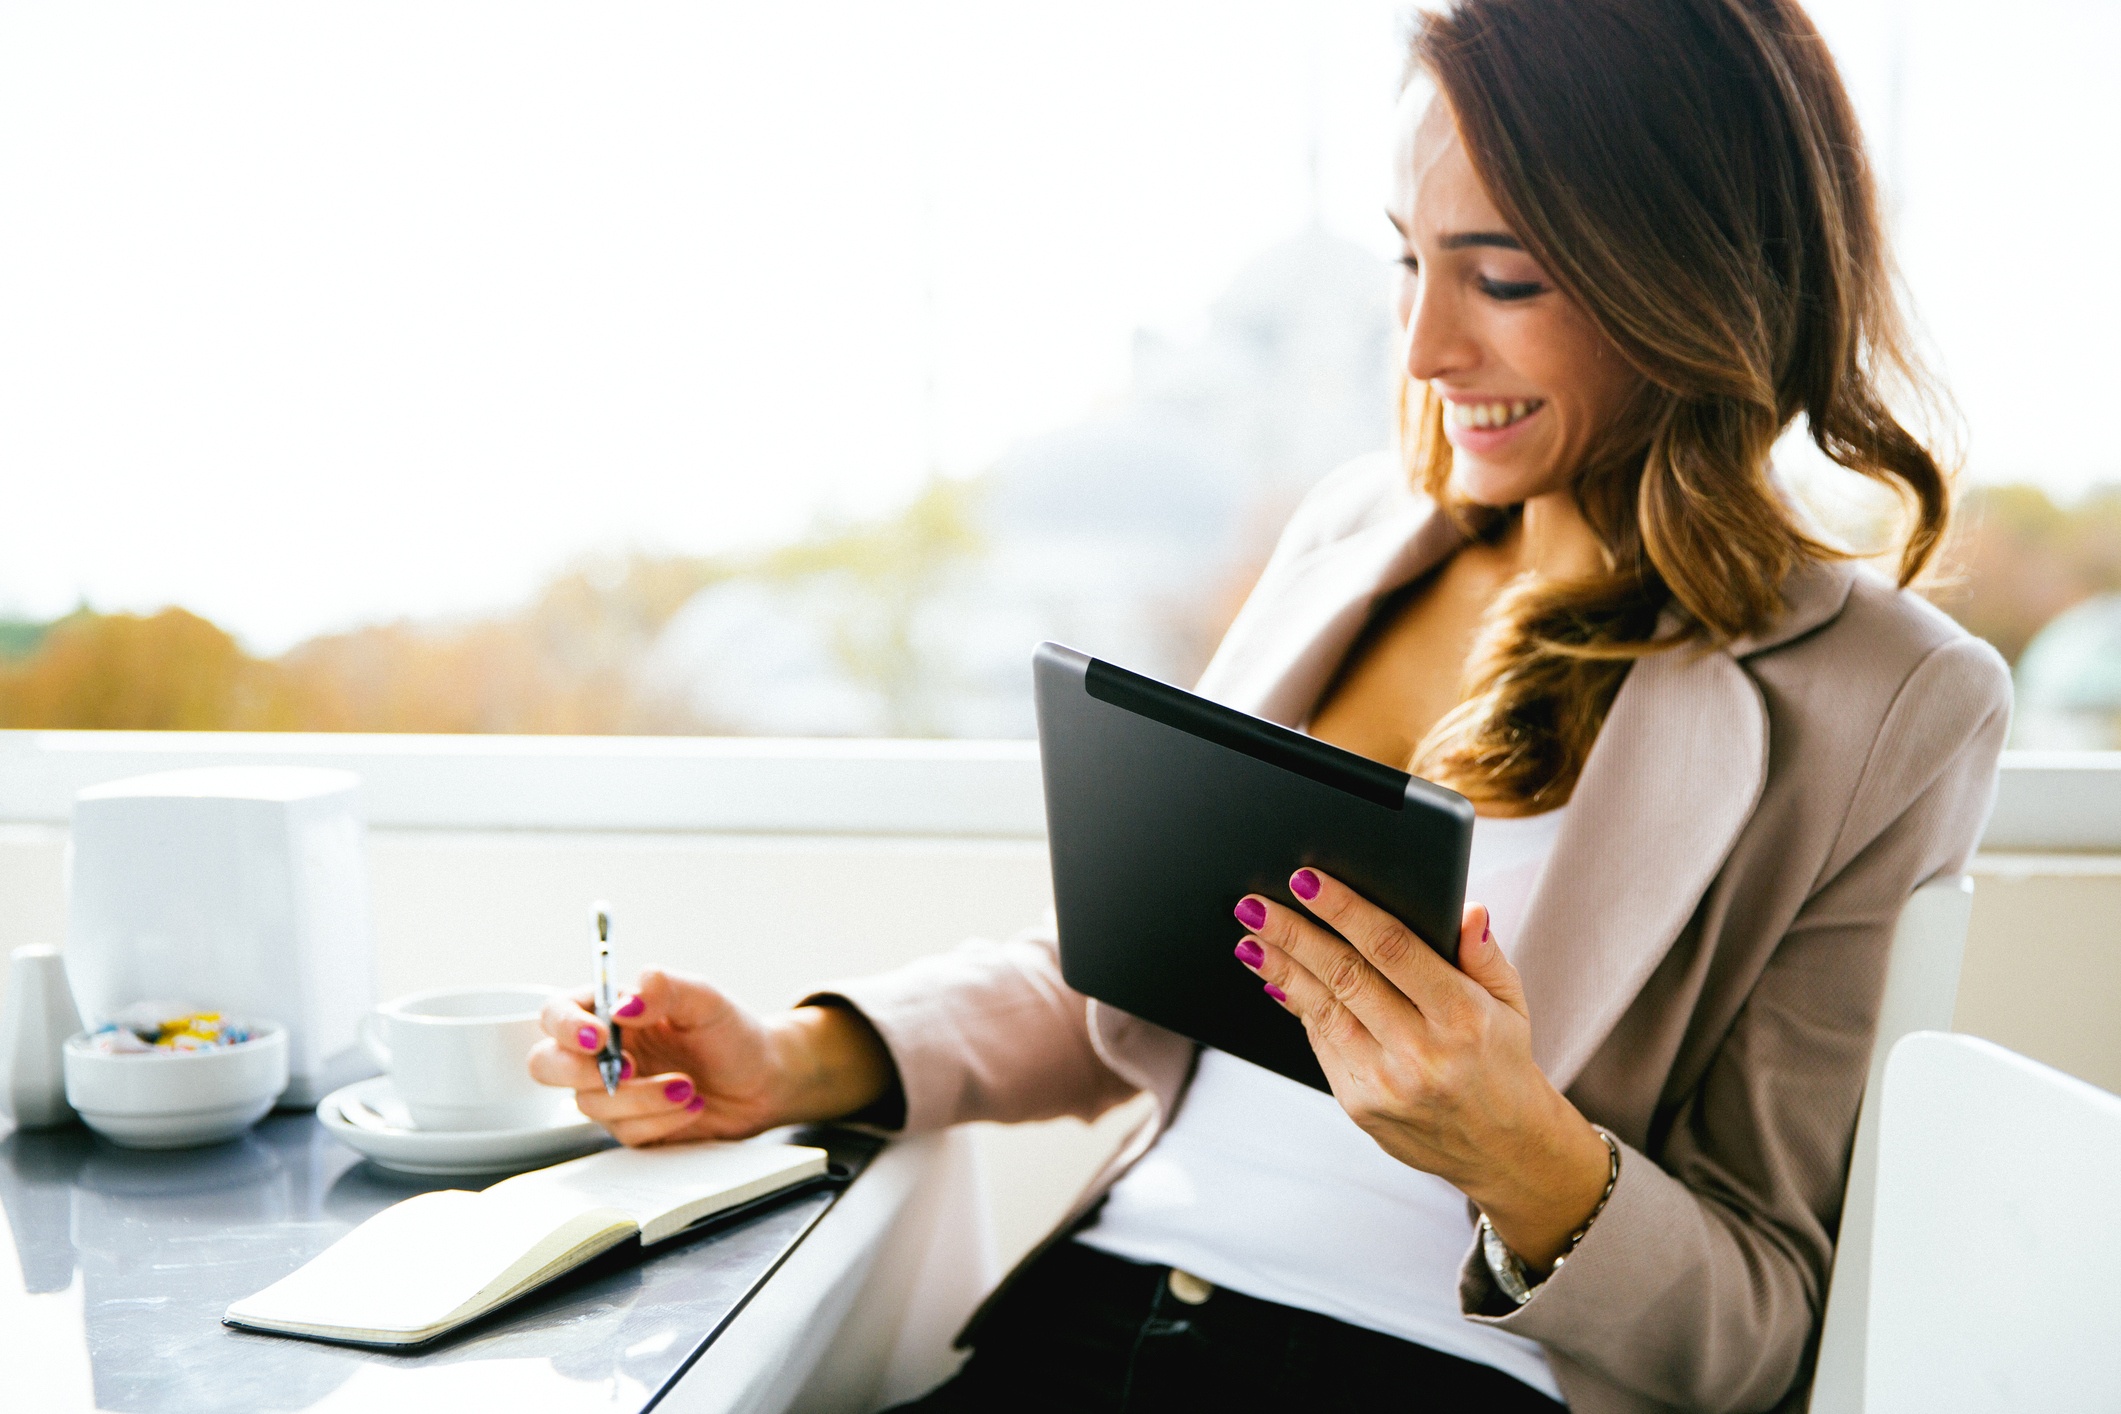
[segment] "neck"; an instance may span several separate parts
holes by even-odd
[[[1500,548],[1513,560],[1516,573],[1530,572],[1540,579],[1557,580],[1588,578],[1602,574],[1607,569],[1602,545],[1580,511],[1573,493],[1562,491],[1529,498],[1522,505],[1522,516]]]

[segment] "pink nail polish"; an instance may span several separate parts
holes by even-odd
[[[1233,911],[1234,915],[1242,925],[1248,929],[1256,930],[1263,927],[1267,919],[1266,911],[1262,902],[1252,898],[1244,898],[1236,905]]]
[[[1483,937],[1484,942],[1492,942],[1492,933],[1490,928],[1484,924]]]
[[[629,1059],[622,1059],[620,1074],[620,1080],[631,1079],[635,1069],[633,1062]]]
[[[694,1087],[689,1080],[679,1079],[666,1083],[664,1090],[667,1101],[673,1104],[682,1104],[694,1096]]]
[[[1301,869],[1291,876],[1290,883],[1291,890],[1302,900],[1308,901],[1316,898],[1320,890],[1319,876],[1309,868]]]
[[[1259,944],[1252,939],[1248,938],[1241,941],[1234,950],[1235,955],[1242,964],[1249,968],[1257,969],[1263,961],[1264,953]]]
[[[581,1049],[593,1052],[601,1049],[601,1034],[595,1027],[583,1026],[577,1031],[577,1042]]]
[[[1265,992],[1278,1002],[1286,1003],[1287,997],[1285,993],[1272,983],[1265,983],[1264,988]]]
[[[685,1107],[686,1111],[697,1114],[702,1111],[704,1107],[704,1099],[695,1096]]]
[[[630,1018],[643,1014],[646,1005],[638,995],[629,998],[614,1010],[613,1015],[620,1018]]]

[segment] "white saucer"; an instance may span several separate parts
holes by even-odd
[[[317,1105],[316,1114],[330,1134],[381,1167],[419,1176],[459,1176],[507,1173],[539,1167],[598,1148],[608,1140],[607,1131],[578,1112],[569,1093],[554,1090],[552,1116],[544,1123],[524,1128],[484,1131],[423,1131],[414,1127],[388,1075],[360,1081],[331,1092]]]

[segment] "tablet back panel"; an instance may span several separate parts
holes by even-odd
[[[1242,895],[1253,892],[1304,912],[1286,886],[1292,872],[1307,865],[1329,872],[1400,918],[1446,957],[1454,960],[1474,815],[1458,794],[1270,723],[1048,642],[1034,656],[1036,699],[1062,971],[1067,984],[1103,1002],[1322,1090],[1328,1087],[1299,1022],[1264,994],[1260,980],[1231,955],[1244,931],[1231,912]]]

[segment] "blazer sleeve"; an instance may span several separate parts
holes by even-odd
[[[1930,652],[1909,675],[1882,726],[1821,879],[1775,950],[1700,1082],[1650,1135],[1644,1151],[1623,1144],[1620,1175],[1607,1205],[1573,1255],[1519,1309],[1499,1294],[1476,1244],[1461,1269],[1461,1301],[1468,1318],[1542,1342],[1557,1365],[1572,1365],[1668,1407],[1691,1410],[1774,1409],[1805,1377],[1823,1305],[1857,1109],[1875,1030],[1883,965],[1900,909],[1912,890],[1931,878],[1963,871],[1990,808],[2009,715],[2008,671],[1987,645],[1960,637]]]
[[[1051,922],[1002,941],[978,939],[891,971],[830,987],[804,1000],[851,1005],[875,1027],[896,1066],[904,1101],[904,1131],[917,1132],[975,1120],[1014,1122],[1069,1116],[1090,1119],[1136,1094],[1136,1086],[1111,1069],[1093,1047],[1088,1019],[1089,1000],[1062,980]]]

